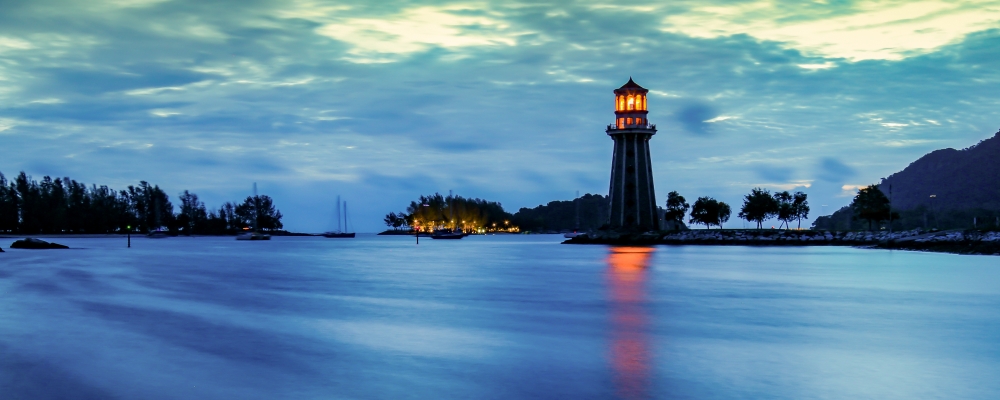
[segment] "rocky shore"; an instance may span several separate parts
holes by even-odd
[[[890,233],[886,231],[851,231],[777,230],[686,230],[688,231],[635,234],[606,231],[591,232],[563,242],[567,244],[655,245],[660,244],[689,245],[733,245],[844,246],[860,246],[909,250],[932,251],[965,254],[1000,254],[1000,231],[961,230],[930,232],[915,230]]]

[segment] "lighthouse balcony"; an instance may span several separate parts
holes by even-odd
[[[609,124],[607,127],[606,132],[610,134],[618,131],[641,130],[649,130],[656,131],[656,125],[647,123],[635,124],[625,124],[621,123],[619,124]]]

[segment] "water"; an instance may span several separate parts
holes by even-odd
[[[77,249],[57,251],[9,251],[0,257],[0,399],[257,399],[554,398],[979,399],[1000,398],[1000,258],[842,248],[678,246],[610,251],[608,247],[559,245],[557,236],[491,236],[442,241],[360,235],[357,239],[277,238],[269,242],[238,242],[230,238],[133,239],[133,247],[126,250],[124,239],[57,239]]]

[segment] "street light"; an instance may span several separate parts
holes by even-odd
[[[928,197],[933,200],[930,200],[931,204],[931,210],[934,217],[935,223],[935,229],[939,228],[938,227],[938,222],[936,208],[936,198],[936,194],[932,194]]]

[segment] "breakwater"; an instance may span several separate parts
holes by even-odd
[[[848,231],[782,230],[686,230],[688,231],[635,234],[628,234],[610,231],[601,231],[591,232],[563,242],[569,244],[655,245],[660,244],[710,245],[778,245],[801,246],[829,245],[838,246],[861,246],[910,250],[933,251],[967,254],[1000,254],[1000,232],[994,231],[966,230],[943,231],[933,232],[914,230],[889,233],[888,231]]]

